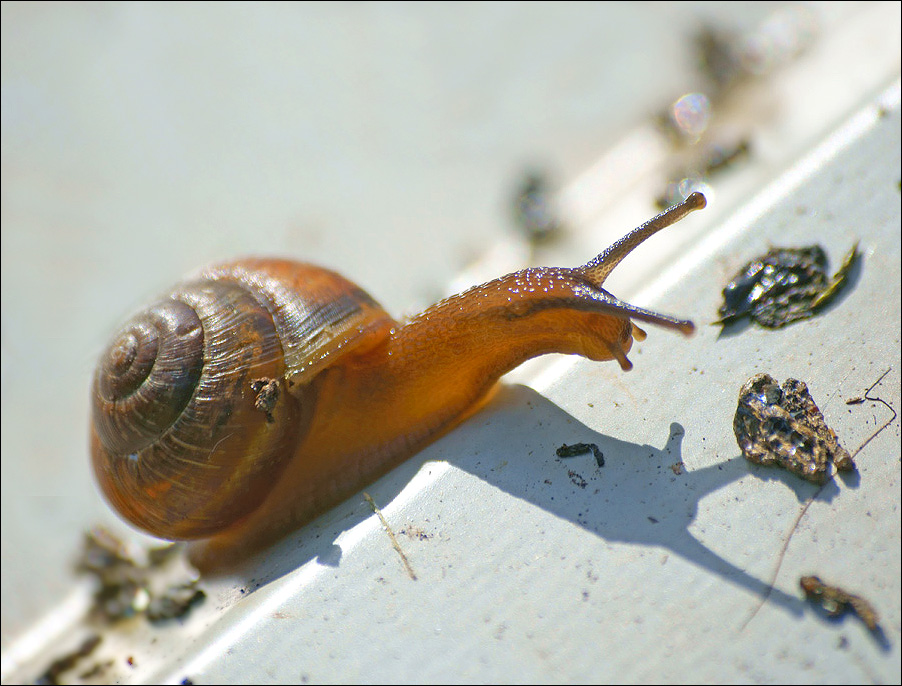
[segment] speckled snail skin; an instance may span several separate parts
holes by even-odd
[[[576,268],[527,268],[448,298],[400,325],[359,287],[335,273],[315,266],[280,259],[247,259],[205,268],[126,323],[101,358],[94,379],[91,448],[94,471],[104,496],[125,519],[153,535],[169,539],[207,539],[197,557],[212,562],[264,546],[340,502],[403,461],[479,408],[498,378],[527,359],[551,352],[578,354],[597,361],[616,359],[624,370],[632,368],[626,356],[634,339],[646,338],[631,318],[690,334],[694,324],[625,304],[600,287],[608,275],[629,252],[652,234],[706,205],[703,195],[696,193],[628,234],[586,265]]]

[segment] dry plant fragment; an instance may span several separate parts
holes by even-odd
[[[818,577],[813,575],[800,578],[800,585],[809,599],[818,603],[830,617],[838,617],[849,611],[855,612],[872,632],[878,631],[879,625],[879,617],[869,602],[860,596],[851,594],[839,587],[826,584]]]
[[[758,464],[780,466],[814,483],[823,484],[828,478],[828,465],[832,461],[838,471],[850,471],[856,469],[851,456],[840,444],[833,430],[827,426],[822,414],[812,399],[805,383],[795,379],[786,379],[781,388],[773,378],[766,374],[759,374],[749,380],[741,389],[733,424],[737,442],[745,458]]]
[[[796,321],[811,318],[838,294],[846,284],[850,273],[859,256],[857,242],[847,255],[837,272],[830,278],[827,273],[828,261],[825,251],[818,245],[801,248],[771,248],[765,255],[755,258],[740,269],[723,289],[724,304],[720,307],[718,323],[726,325],[746,316],[765,328],[780,328]]]
[[[396,538],[393,531],[381,511],[378,507],[373,499],[368,493],[364,492],[363,496],[379,519],[390,538],[393,547],[400,557],[405,568],[411,580],[417,581],[417,577],[410,564],[406,556]]]

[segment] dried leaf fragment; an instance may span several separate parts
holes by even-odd
[[[723,290],[724,304],[720,307],[718,323],[728,324],[746,316],[765,328],[779,328],[796,321],[809,318],[833,299],[846,284],[850,273],[859,256],[856,242],[833,277],[827,275],[828,260],[825,251],[818,245],[801,248],[771,248],[766,254],[747,263],[735,274]]]
[[[737,442],[745,458],[758,464],[767,465],[776,464],[810,481],[821,484],[828,479],[828,464],[832,461],[838,471],[850,471],[856,469],[851,457],[839,443],[834,431],[827,426],[823,416],[811,397],[805,382],[790,378],[780,388],[774,378],[766,374],[760,374],[751,378],[741,388],[733,425]]]
[[[851,611],[858,615],[872,633],[879,629],[879,617],[869,602],[860,596],[851,594],[839,587],[826,584],[818,577],[813,575],[800,578],[800,585],[809,599],[816,602],[832,617],[837,617]]]

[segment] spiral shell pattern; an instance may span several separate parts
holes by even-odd
[[[104,495],[125,518],[153,535],[173,539],[199,538],[218,533],[258,507],[292,455],[316,406],[314,374],[332,359],[369,334],[385,329],[391,321],[366,293],[336,274],[308,265],[283,261],[255,260],[212,267],[141,312],[124,325],[101,358],[94,379],[92,451],[95,472]],[[256,390],[266,385],[266,403],[261,407]]]

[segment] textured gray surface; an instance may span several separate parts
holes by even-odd
[[[560,359],[520,372],[487,409],[369,489],[394,527],[419,526],[429,538],[401,538],[420,580],[411,583],[366,503],[354,498],[296,534],[237,579],[210,581],[211,600],[184,624],[157,631],[135,624],[106,636],[101,655],[115,659],[114,676],[137,681],[443,681],[899,681],[899,424],[890,426],[859,455],[860,481],[840,481],[815,500],[795,531],[770,597],[751,621],[811,486],[744,464],[729,429],[739,385],[756,371],[803,378],[846,447],[854,450],[887,418],[882,405],[845,406],[890,367],[877,393],[899,407],[899,85],[884,98],[889,114],[880,117],[875,97],[899,76],[898,4],[817,6],[821,36],[804,58],[761,88],[767,97],[750,110],[757,152],[749,166],[717,187],[710,209],[692,217],[658,258],[635,258],[612,291],[633,301],[695,318],[703,326],[689,341],[656,330],[632,354],[635,371]],[[352,274],[394,312],[412,311],[439,294],[475,255],[490,272],[522,266],[506,215],[510,189],[525,164],[550,164],[583,221],[565,243],[538,259],[579,263],[651,213],[649,199],[660,187],[661,150],[636,145],[652,112],[692,85],[687,38],[702,13],[719,26],[748,27],[775,7],[768,4],[740,15],[720,4],[606,8],[369,6],[181,8],[148,5],[55,6],[3,4],[2,646],[4,682],[29,679],[76,636],[87,590],[70,572],[82,529],[96,521],[116,522],[92,486],[85,451],[87,389],[95,355],[121,316],[198,264],[249,251],[301,256]],[[856,287],[822,317],[777,333],[753,329],[720,340],[710,322],[724,277],[769,243],[824,243],[834,264],[857,237],[862,241],[864,265]],[[811,571],[867,596],[883,615],[888,647],[881,648],[854,619],[828,624],[798,599],[797,576]],[[596,441],[608,455],[608,466],[564,466],[552,457],[558,444]],[[626,189],[620,208],[605,206],[606,170]],[[586,490],[571,483],[567,468],[586,476]],[[676,265],[648,283],[663,261]],[[848,128],[824,136],[857,111]]]

